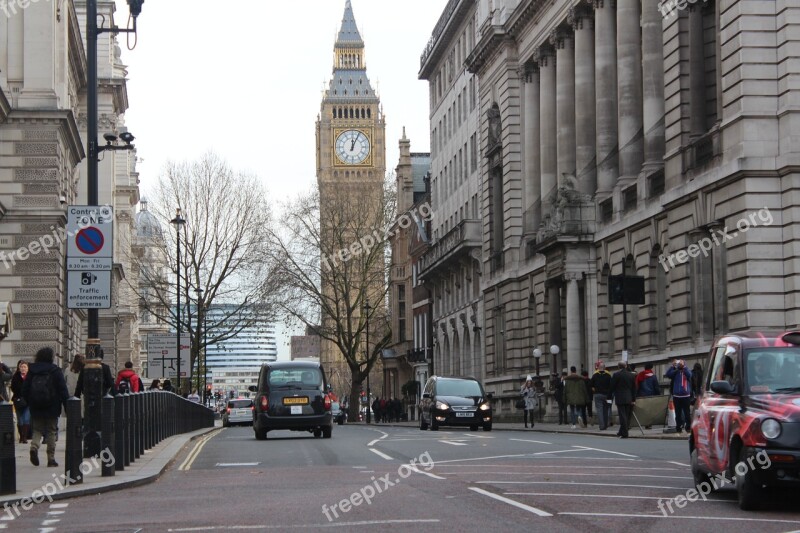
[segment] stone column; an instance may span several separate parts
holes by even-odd
[[[618,136],[617,117],[617,65],[615,0],[594,0],[595,16],[595,82],[596,104],[596,148],[597,170],[597,194],[603,196],[608,196],[612,191],[619,173],[617,147]]]
[[[617,0],[617,71],[618,115],[619,172],[621,177],[629,178],[637,176],[640,172],[643,160],[643,139],[642,130],[643,126],[642,91],[642,53],[640,41],[640,23],[641,9],[640,0]]]
[[[552,202],[556,184],[556,167],[557,156],[556,139],[557,135],[556,122],[556,62],[555,51],[549,47],[543,47],[536,53],[536,59],[539,65],[540,95],[540,171],[541,185],[540,190],[543,203]],[[550,212],[548,207],[545,211]]]
[[[56,88],[56,71],[58,67],[56,60],[58,53],[54,37],[59,33],[56,27],[55,2],[38,2],[31,3],[25,8],[18,6],[14,17],[24,18],[23,25],[24,38],[23,43],[23,62],[24,82],[19,98],[19,108],[49,109],[58,107]]]
[[[689,51],[690,83],[690,117],[691,137],[697,137],[702,135],[707,131],[706,124],[704,68],[704,44],[702,10],[700,5],[691,5],[689,9]]]
[[[581,337],[582,319],[580,311],[580,306],[578,280],[581,274],[575,273],[565,273],[566,285],[566,310],[567,318],[566,322],[567,336],[567,367],[575,366],[579,371],[581,364]]]
[[[664,75],[662,17],[658,8],[659,0],[642,0],[643,93],[644,162],[648,172],[662,167],[665,150],[664,93]]]
[[[596,156],[596,124],[594,28],[594,22],[591,9],[584,3],[570,10],[568,19],[574,30],[575,56],[575,92],[576,138],[576,176],[580,193],[594,195],[597,187]]]
[[[599,358],[598,306],[598,297],[597,274],[590,271],[584,276],[584,289],[585,329],[586,333],[585,336],[587,344],[586,348],[587,368],[592,372],[594,362]]]
[[[533,233],[539,226],[541,218],[541,207],[540,203],[541,193],[540,133],[540,116],[539,107],[540,103],[539,74],[538,65],[534,63],[529,63],[525,65],[522,82],[524,114],[524,147],[525,221],[525,233]]]
[[[556,177],[558,186],[562,185],[565,175],[575,175],[576,171],[575,160],[576,135],[575,128],[575,55],[573,35],[570,27],[559,27],[551,33],[550,40],[556,50],[556,111],[557,133],[557,164]]]

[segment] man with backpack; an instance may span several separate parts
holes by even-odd
[[[44,347],[37,352],[34,361],[30,366],[22,387],[22,395],[28,406],[31,414],[32,436],[30,450],[30,461],[35,466],[39,465],[38,451],[43,435],[47,448],[47,467],[58,467],[55,457],[56,440],[58,428],[58,421],[62,408],[68,398],[69,394],[64,376],[60,368],[54,364],[54,352],[52,348]]]
[[[139,377],[133,369],[133,363],[129,361],[124,364],[125,368],[118,373],[115,384],[118,392],[120,394],[135,392],[139,392],[143,390],[143,386]]]
[[[112,396],[116,395],[116,389],[113,376],[110,368],[106,363],[101,363],[102,371],[102,383],[101,398],[109,392]],[[83,390],[84,374],[85,368],[81,368],[78,378],[74,394],[77,399],[81,397]],[[99,359],[103,360],[104,354],[102,348],[98,352]]]

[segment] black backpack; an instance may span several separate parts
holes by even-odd
[[[129,379],[125,378],[126,379],[121,379],[117,388],[119,394],[124,394],[132,392],[132,388]]]
[[[29,397],[29,405],[36,409],[46,409],[50,407],[55,396],[53,373],[53,369],[45,373],[39,373],[35,374],[30,377],[31,381]]]

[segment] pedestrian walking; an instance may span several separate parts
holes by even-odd
[[[621,438],[628,438],[628,431],[633,407],[635,404],[635,375],[628,370],[628,365],[623,361],[619,361],[618,366],[619,370],[612,376],[610,390],[613,400],[617,405],[620,427],[618,431],[617,436]]]
[[[101,361],[105,355],[101,347],[98,354],[101,364],[102,375],[101,396],[102,397],[110,393],[112,396],[116,396],[116,389],[113,376],[110,367]],[[80,398],[83,392],[84,376],[86,364],[84,362],[79,372],[75,393],[75,397]]]
[[[16,370],[11,379],[12,401],[17,419],[17,424],[19,435],[19,443],[27,444],[31,429],[30,411],[28,406],[22,395],[22,390],[24,381],[28,373],[29,365],[27,361],[22,359],[18,361]]]
[[[527,375],[526,381],[521,388],[520,393],[525,403],[523,411],[524,417],[525,428],[528,428],[528,419],[530,416],[530,427],[534,428],[534,410],[538,408],[538,398],[536,390],[533,384],[532,376]]]
[[[167,379],[163,382],[162,390],[175,393],[175,391],[174,387],[172,385],[171,380]]]
[[[571,428],[575,429],[580,415],[582,427],[587,427],[586,412],[585,406],[588,402],[588,393],[583,378],[578,374],[575,365],[570,368],[570,373],[565,379],[565,400],[570,409]]]
[[[601,360],[596,362],[595,366],[596,370],[590,380],[590,384],[592,388],[593,398],[598,419],[598,425],[600,430],[605,430],[609,425],[611,414],[611,399],[610,392],[612,375],[606,370],[604,362]]]
[[[196,389],[192,389],[190,394],[188,395],[187,399],[195,403],[200,403],[200,397]]]
[[[588,371],[582,369],[581,373],[587,392],[587,402],[585,408],[587,415],[587,422],[591,419],[593,415],[592,411],[593,399],[593,393],[588,372]]]
[[[692,392],[692,372],[685,365],[685,361],[676,359],[666,373],[666,377],[672,381],[671,390],[675,408],[677,433],[681,435],[684,429],[689,432],[691,425],[690,411]]]
[[[151,382],[151,387],[150,385],[149,390],[161,390],[161,383],[159,379],[155,379]]]
[[[131,361],[127,361],[124,365],[124,369],[118,373],[115,383],[117,390],[120,394],[143,391],[144,388],[140,378],[133,369],[133,364]]]
[[[38,451],[43,437],[46,444],[47,462],[47,467],[58,467],[55,457],[56,440],[58,428],[58,421],[62,408],[69,396],[64,376],[60,368],[54,364],[54,352],[52,348],[44,347],[37,351],[34,361],[30,366],[28,374],[23,383],[22,395],[29,407],[33,432],[30,445],[30,461],[35,466],[39,465]]]

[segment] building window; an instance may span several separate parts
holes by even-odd
[[[475,78],[471,77],[469,82],[470,100],[470,111],[474,110],[476,106],[476,101]]]
[[[637,185],[632,185],[634,186],[629,187],[623,191],[623,211],[627,212],[632,211],[636,209],[637,201]]]
[[[398,339],[400,343],[406,341],[406,308],[405,285],[401,284],[397,286],[398,292]]]

